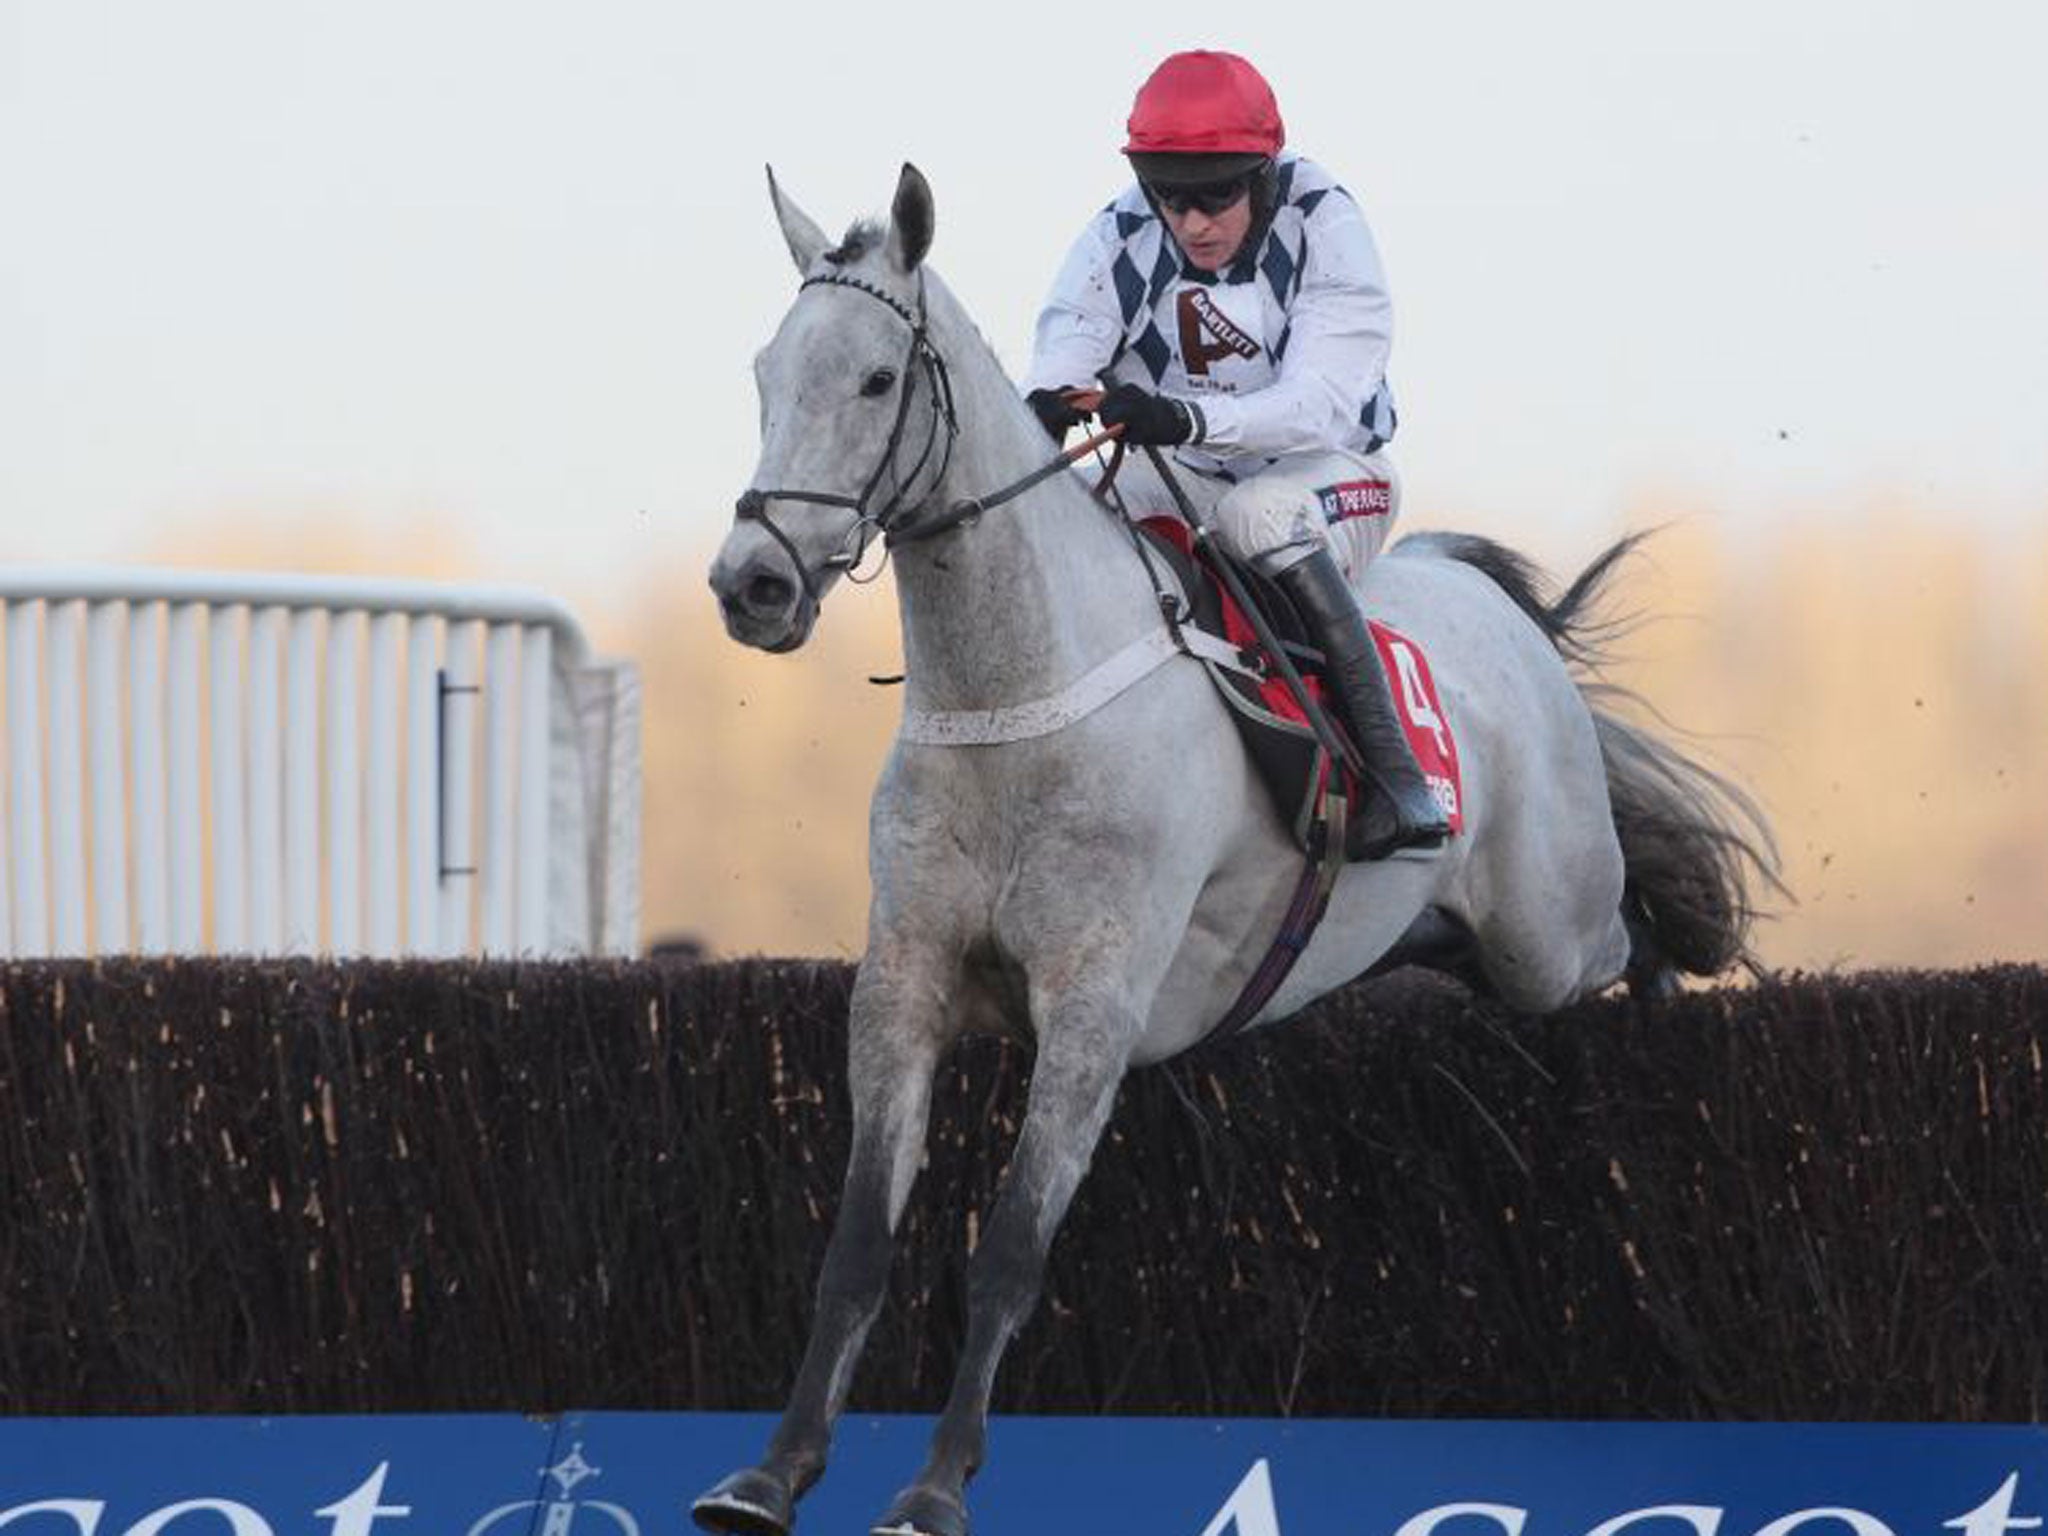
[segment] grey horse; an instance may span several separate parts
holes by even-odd
[[[834,243],[774,185],[770,197],[803,286],[756,365],[762,456],[709,578],[733,638],[778,653],[804,644],[828,590],[885,534],[896,559],[906,669],[905,722],[872,799],[870,932],[850,1004],[852,1147],[809,1340],[788,1405],[759,1465],[731,1474],[692,1506],[705,1530],[782,1536],[823,1466],[863,1342],[883,1298],[895,1229],[919,1165],[936,1067],[963,1032],[989,1028],[1028,1038],[1036,1051],[1027,1111],[997,1203],[968,1266],[969,1322],[953,1385],[923,1467],[873,1528],[890,1536],[966,1536],[965,1485],[983,1460],[990,1393],[1007,1343],[1035,1306],[1047,1251],[1092,1156],[1124,1073],[1200,1043],[1260,961],[1296,888],[1303,858],[1259,779],[1204,668],[1170,651],[1109,676],[1164,629],[1155,590],[1122,527],[1071,471],[1052,474],[1007,505],[954,525],[947,509],[1020,480],[1048,459],[1046,436],[962,308],[925,262],[935,225],[929,184],[905,165],[886,226],[862,223]],[[1521,558],[1489,541],[1430,534],[1408,538],[1369,567],[1362,602],[1427,653],[1462,766],[1463,831],[1438,850],[1345,867],[1316,936],[1254,1022],[1278,1021],[1328,991],[1397,958],[1434,959],[1517,1011],[1550,1011],[1623,979],[1654,989],[1744,960],[1750,862],[1770,859],[1767,832],[1741,793],[1611,712],[1571,666],[1598,637],[1584,610],[1628,540],[1550,602]],[[1007,722],[1009,733],[936,727]]]

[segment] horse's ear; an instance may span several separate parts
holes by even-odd
[[[774,210],[792,258],[800,275],[807,274],[814,263],[832,244],[816,223],[781,192],[771,165],[767,170],[768,183]]]
[[[915,166],[906,162],[902,168],[892,208],[887,250],[891,263],[906,276],[920,265],[929,251],[934,234],[935,218],[933,199],[929,184]]]

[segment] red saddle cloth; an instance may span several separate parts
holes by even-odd
[[[1378,649],[1398,713],[1419,767],[1444,809],[1453,834],[1463,831],[1462,783],[1455,737],[1435,684],[1427,657],[1419,643],[1379,620],[1367,618],[1368,629]],[[1157,517],[1144,520],[1144,529],[1173,546],[1198,567],[1220,612],[1222,637],[1247,656],[1261,657],[1262,680],[1256,685],[1256,697],[1266,712],[1292,725],[1305,726],[1307,718],[1279,672],[1265,658],[1253,626],[1228,591],[1205,567],[1194,551],[1189,527],[1176,517]],[[1303,669],[1303,681],[1318,703],[1328,708],[1328,691],[1318,670]]]
[[[1368,628],[1378,648],[1393,697],[1416,761],[1431,789],[1441,803],[1453,834],[1463,831],[1462,786],[1456,744],[1425,654],[1419,644],[1378,620],[1368,619]]]

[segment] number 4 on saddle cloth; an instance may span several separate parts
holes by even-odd
[[[1162,516],[1144,519],[1136,527],[1175,570],[1190,610],[1184,621],[1225,639],[1257,674],[1235,671],[1205,660],[1256,767],[1297,842],[1307,847],[1319,791],[1331,765],[1293,694],[1261,648],[1251,623],[1208,567],[1213,550],[1195,551],[1188,526],[1177,518]],[[1444,808],[1453,836],[1463,831],[1462,786],[1455,740],[1421,647],[1379,620],[1367,619],[1408,740],[1428,784]],[[1307,643],[1305,630],[1279,587],[1242,563],[1235,569],[1265,613],[1312,695],[1328,710],[1322,653]]]

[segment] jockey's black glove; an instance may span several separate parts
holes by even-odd
[[[1104,426],[1123,426],[1123,442],[1132,445],[1174,446],[1185,442],[1193,435],[1193,419],[1187,407],[1171,397],[1155,394],[1134,383],[1120,383],[1104,396],[1098,413]]]
[[[1085,415],[1072,404],[1061,390],[1041,389],[1029,392],[1024,398],[1055,443],[1061,442],[1068,431],[1085,420]]]

